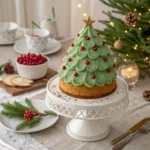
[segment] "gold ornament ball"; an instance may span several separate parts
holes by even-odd
[[[119,50],[123,48],[123,43],[119,40],[114,43],[114,47]]]

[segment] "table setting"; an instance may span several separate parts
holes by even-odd
[[[6,45],[15,44],[8,47],[0,46],[1,55],[0,72],[0,123],[0,143],[8,149],[19,150],[46,150],[50,149],[55,150],[62,150],[60,149],[73,150],[93,149],[110,150],[132,149],[140,150],[144,147],[147,150],[150,148],[149,141],[150,121],[149,112],[150,84],[147,84],[150,80],[148,76],[143,79],[139,79],[139,70],[135,63],[129,62],[122,64],[118,70],[114,58],[107,45],[107,41],[103,39],[100,33],[92,27],[94,22],[89,15],[88,19],[84,20],[85,26],[77,35],[74,39],[71,39],[61,42],[55,39],[55,34],[47,29],[43,28],[34,28],[23,31],[24,37],[17,41],[13,43],[5,42]],[[11,23],[7,23],[7,28],[4,33],[11,30]],[[11,50],[3,54],[3,48]],[[53,8],[53,20],[56,22]],[[13,29],[17,30],[17,24]],[[9,57],[6,56],[9,52]],[[14,55],[10,57],[11,53]]]

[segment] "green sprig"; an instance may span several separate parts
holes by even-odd
[[[55,112],[51,111],[44,111],[45,114],[50,115],[57,116],[57,114]]]
[[[39,123],[40,123],[40,122],[42,118],[43,117],[37,116],[35,117],[34,117],[30,120],[23,121],[23,122],[16,126],[16,130],[19,131],[20,130],[27,129],[31,128],[35,126]]]
[[[33,21],[32,22],[32,28],[36,27],[39,28],[41,27]]]
[[[23,119],[24,119],[24,116],[22,114],[15,111],[9,110],[6,111],[4,110],[3,109],[1,113],[9,118]]]
[[[26,98],[25,101],[25,102],[27,105],[30,111],[31,110],[34,112],[38,112],[38,111],[33,105],[30,100],[31,99]]]
[[[47,21],[55,21],[56,20],[55,9],[56,8],[52,7],[52,17],[47,19]]]
[[[22,130],[26,128],[31,128],[38,124],[41,121],[42,117],[49,115],[55,116],[58,115],[54,112],[50,111],[45,111],[45,113],[42,113],[38,112],[38,110],[32,105],[34,104],[32,104],[30,99],[26,98],[25,100],[25,104],[27,105],[24,105],[16,101],[13,103],[12,104],[8,102],[6,103],[1,103],[1,105],[3,109],[1,112],[1,113],[9,118],[14,118],[23,120],[24,119],[24,115],[26,111],[26,110],[30,110],[35,113],[37,113],[37,116],[36,116],[29,120],[24,121],[18,125],[17,124],[16,130]]]
[[[25,110],[15,105],[15,102],[14,104],[10,104],[9,102],[5,103],[2,103],[1,106],[3,107],[4,111],[7,111],[12,112],[10,111],[15,112],[20,114],[24,114],[25,111],[23,111]]]

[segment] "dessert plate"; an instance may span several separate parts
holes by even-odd
[[[13,119],[9,119],[9,118],[5,116],[0,113],[0,121],[3,126],[9,130],[22,133],[30,133],[39,131],[47,128],[53,125],[58,120],[59,116],[49,116],[43,117],[43,118],[39,124],[38,124],[34,127],[29,129],[25,129],[20,131],[16,131],[15,129],[18,124],[22,122],[21,120]],[[39,112],[44,112],[45,110],[49,110],[49,109],[46,105],[44,100],[31,100],[32,103]],[[24,101],[19,102],[23,104],[26,102]]]
[[[34,53],[38,54],[39,53],[43,54],[44,55],[48,55],[56,52],[60,50],[61,46],[61,43],[58,41],[54,39],[52,40],[49,42],[48,41],[47,48],[45,51],[39,52],[35,52]],[[14,46],[15,51],[22,54],[26,54],[26,53],[30,52],[34,52],[26,47],[26,44],[25,39],[24,39],[17,41]]]

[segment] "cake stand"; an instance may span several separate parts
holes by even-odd
[[[78,140],[85,141],[96,141],[100,140],[104,138],[109,134],[110,130],[107,123],[102,119],[106,118],[111,117],[119,114],[123,112],[127,109],[129,103],[128,94],[128,87],[125,81],[122,79],[118,77],[117,80],[117,88],[115,92],[108,96],[102,98],[92,99],[84,99],[74,98],[65,94],[59,90],[59,79],[57,75],[52,78],[49,81],[47,85],[47,91],[45,100],[47,105],[50,109],[58,114],[66,117],[73,118],[67,125],[66,130],[67,128],[67,133],[72,137]]]

